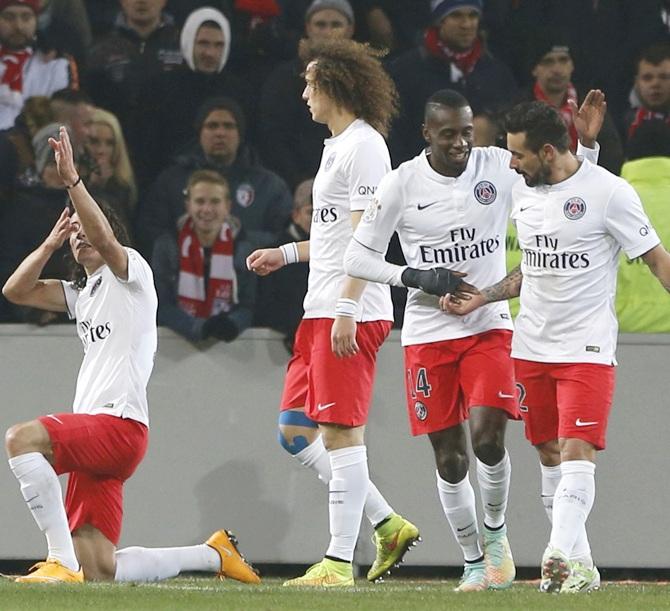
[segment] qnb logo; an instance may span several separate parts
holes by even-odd
[[[316,208],[313,210],[312,223],[331,223],[337,221],[338,219],[337,209],[334,207],[324,207],[320,208]]]
[[[360,195],[364,196],[369,195],[371,196],[375,194],[376,190],[376,186],[360,185],[357,189],[357,193]]]
[[[79,325],[80,337],[85,349],[95,342],[104,340],[111,334],[112,330],[110,321],[99,325],[94,324],[89,320],[80,322]]]

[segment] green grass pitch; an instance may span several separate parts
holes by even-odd
[[[161,611],[219,609],[227,611],[311,611],[330,610],[334,611],[463,610],[491,609],[497,611],[509,610],[564,609],[642,610],[670,609],[670,583],[633,583],[605,582],[600,591],[581,595],[548,595],[537,592],[537,583],[517,583],[509,591],[462,594],[452,592],[457,582],[436,580],[410,580],[394,579],[378,585],[359,580],[357,587],[340,590],[301,590],[283,588],[281,579],[266,579],[260,586],[245,586],[232,581],[221,582],[211,578],[180,578],[159,583],[134,585],[89,583],[79,586],[22,585],[5,580],[0,581],[0,610],[5,611],[75,611],[90,609],[97,611],[114,610],[157,610]]]

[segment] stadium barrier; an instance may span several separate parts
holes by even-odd
[[[328,543],[327,496],[325,486],[292,459],[276,443],[277,407],[288,357],[279,335],[264,329],[249,330],[233,343],[195,347],[166,329],[161,329],[155,367],[149,388],[151,431],[149,450],[142,465],[126,487],[124,528],[121,545],[168,546],[203,542],[213,530],[226,527],[238,534],[244,554],[256,564],[307,564],[320,558]],[[598,496],[588,524],[594,555],[599,567],[670,568],[666,537],[659,536],[669,504],[667,433],[670,428],[668,363],[670,355],[670,336],[624,335],[620,339],[617,387],[606,452],[600,453],[596,475]],[[432,454],[426,439],[409,437],[404,400],[402,353],[396,331],[382,347],[368,434],[368,450],[371,477],[395,509],[419,525],[424,541],[407,559],[407,563],[420,566],[461,565],[461,557],[438,503]],[[0,325],[0,386],[2,390],[1,429],[44,413],[70,410],[82,349],[71,325],[38,328],[21,325]],[[524,439],[522,423],[509,423],[508,444],[513,466],[511,497],[508,518],[510,540],[518,566],[537,566],[548,537],[549,525],[539,498],[539,468],[535,452]],[[45,551],[44,541],[25,506],[9,467],[0,468],[0,525],[0,559],[41,558]],[[374,552],[365,518],[355,559],[362,564],[371,563]]]

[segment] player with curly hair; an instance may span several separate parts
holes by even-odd
[[[395,513],[370,480],[364,435],[371,398],[377,352],[392,327],[393,313],[389,287],[348,277],[343,270],[343,256],[354,230],[383,176],[390,170],[390,157],[383,137],[396,110],[395,87],[372,50],[361,44],[346,40],[304,41],[300,53],[306,61],[304,98],[314,121],[327,125],[333,137],[327,138],[313,189],[313,211],[310,240],[253,252],[246,261],[250,269],[263,276],[291,263],[310,261],[308,290],[304,303],[305,314],[296,335],[293,358],[289,362],[280,408],[279,439],[284,448],[306,466],[313,468],[329,487],[330,543],[324,559],[310,568],[304,576],[289,581],[284,585],[337,587],[354,585],[352,561],[363,511],[375,528],[377,555],[367,579],[376,580],[392,568],[419,537],[418,528]]]

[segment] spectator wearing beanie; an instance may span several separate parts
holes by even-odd
[[[303,180],[314,176],[318,170],[324,139],[330,136],[326,126],[313,121],[306,104],[302,98],[305,82],[302,75],[305,65],[298,55],[293,59],[278,65],[264,85],[261,93],[260,112],[260,134],[258,148],[265,164],[285,179],[292,189]],[[328,38],[352,38],[354,31],[354,13],[348,0],[314,0],[305,11],[304,30],[306,38],[313,40]]]
[[[431,25],[425,30],[423,45],[405,53],[390,64],[389,71],[395,82],[400,96],[400,116],[393,127],[389,142],[394,166],[413,157],[424,147],[421,131],[425,102],[431,94],[440,89],[453,89],[463,94],[469,101],[474,112],[493,111],[508,103],[516,91],[516,84],[508,67],[489,53],[478,33],[483,4],[482,0],[432,0]]]
[[[572,82],[572,76],[575,69],[571,49],[566,36],[559,32],[540,29],[535,32],[534,43],[529,54],[533,83],[520,93],[518,101],[528,101],[537,100],[546,102],[557,109],[566,125],[571,138],[571,150],[576,152],[577,140],[577,133],[573,123],[573,116],[569,106],[573,101],[579,108],[584,97],[577,85]],[[600,150],[598,164],[618,175],[623,161],[623,152],[620,138],[613,119],[607,112],[598,139]]]
[[[26,99],[36,96],[49,96],[56,91],[65,87],[77,87],[76,69],[73,62],[38,51],[34,48],[40,2],[36,0],[0,0],[0,15],[4,24],[0,31],[0,97],[0,131],[14,127],[15,118],[20,114]]]

